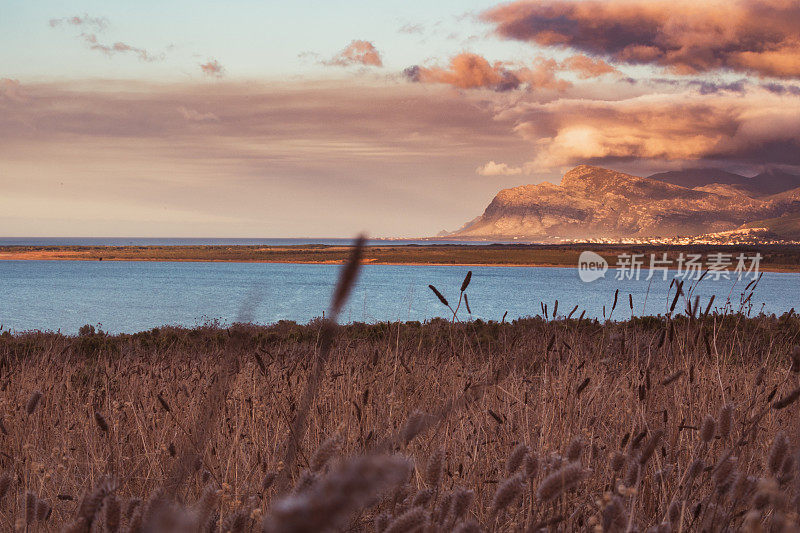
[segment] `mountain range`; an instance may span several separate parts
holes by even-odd
[[[761,228],[773,238],[781,240],[800,240],[800,176],[773,169],[750,178],[721,170],[700,168],[666,172],[640,177],[596,166],[580,165],[568,171],[558,185],[547,182],[501,190],[481,215],[467,223],[458,230],[447,234],[447,238],[545,240],[554,238],[569,239],[588,239],[657,238],[702,235],[751,228]]]

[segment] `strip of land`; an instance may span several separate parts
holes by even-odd
[[[591,250],[603,256],[612,268],[619,264],[619,258],[639,254],[642,268],[648,268],[653,253],[660,261],[665,253],[672,266],[676,266],[682,254],[702,254],[704,263],[712,254],[725,254],[729,270],[736,267],[738,254],[743,254],[750,258],[760,253],[759,269],[763,271],[800,272],[800,246],[790,245],[750,246],[711,246],[602,245],[594,244],[570,245],[435,245],[369,246],[364,251],[364,264],[406,265],[522,266],[572,267],[577,265],[580,253],[585,250]],[[0,247],[0,260],[170,261],[247,262],[325,264],[337,264],[345,261],[350,251],[349,246],[306,245],[292,246],[203,246],[52,246],[48,247],[16,246]]]

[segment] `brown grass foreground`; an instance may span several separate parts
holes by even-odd
[[[698,319],[649,318],[604,325],[591,321],[530,319],[507,323],[388,323],[334,327],[328,323],[160,329],[133,335],[109,336],[86,329],[78,338],[45,333],[0,334],[1,393],[0,526],[3,530],[136,531],[437,531],[586,530],[609,531],[796,531],[798,517],[798,386],[800,321],[796,315],[751,318],[709,315]],[[298,433],[306,382],[320,369],[318,384]],[[327,331],[333,332],[326,366],[316,366],[326,349]],[[285,465],[287,444],[297,444],[293,461]]]

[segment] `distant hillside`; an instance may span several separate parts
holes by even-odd
[[[785,215],[800,212],[800,177],[777,172],[749,178],[719,171],[705,174],[703,169],[659,174],[660,178],[644,178],[594,166],[580,165],[567,172],[559,185],[547,183],[520,186],[500,191],[482,214],[448,236],[455,238],[521,239],[576,238],[671,237],[682,235],[699,235],[733,230],[756,220],[776,219]],[[796,183],[796,188],[784,188]]]
[[[781,238],[787,240],[800,241],[800,212],[793,212],[780,217],[756,221],[745,224],[743,228],[764,228]]]
[[[653,179],[688,188],[692,188],[706,186],[715,183],[727,185],[741,185],[747,183],[750,178],[733,173],[718,169],[708,168],[695,168],[658,173],[648,176],[649,179]]]
[[[688,188],[705,188],[715,185],[730,185],[732,190],[736,190],[748,196],[759,197],[772,195],[800,187],[800,176],[788,173],[775,169],[771,169],[750,178],[722,170],[710,168],[695,168],[676,171],[672,171],[654,174],[647,178]]]
[[[756,183],[755,190],[761,191],[763,194],[770,195],[776,194],[800,187],[800,176],[784,172],[776,169],[772,169],[750,178],[751,183]]]

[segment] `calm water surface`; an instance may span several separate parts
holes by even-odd
[[[20,331],[39,329],[73,334],[84,324],[100,325],[108,332],[136,332],[167,324],[193,326],[215,319],[227,323],[239,320],[266,324],[285,319],[303,323],[323,314],[339,272],[337,265],[195,262],[0,261],[0,323],[5,330]],[[613,319],[630,318],[628,294],[632,294],[635,315],[665,313],[669,282],[654,280],[649,289],[647,280],[615,281],[612,275],[589,284],[579,281],[575,268],[503,267],[471,267],[473,275],[468,291],[473,318],[499,320],[508,311],[507,320],[541,314],[540,302],[547,303],[551,313],[555,299],[559,300],[558,314],[565,315],[576,305],[590,317],[603,318],[603,307],[610,311],[615,288],[621,291]],[[431,282],[454,303],[458,300],[458,289],[468,268],[451,266],[407,266],[366,265],[342,318],[347,321],[421,320],[449,314],[426,286]],[[765,273],[752,299],[752,312],[781,313],[800,306],[800,273]],[[745,282],[706,280],[695,291],[704,307],[711,295],[716,294],[715,307],[722,305],[729,296],[738,305]]]

